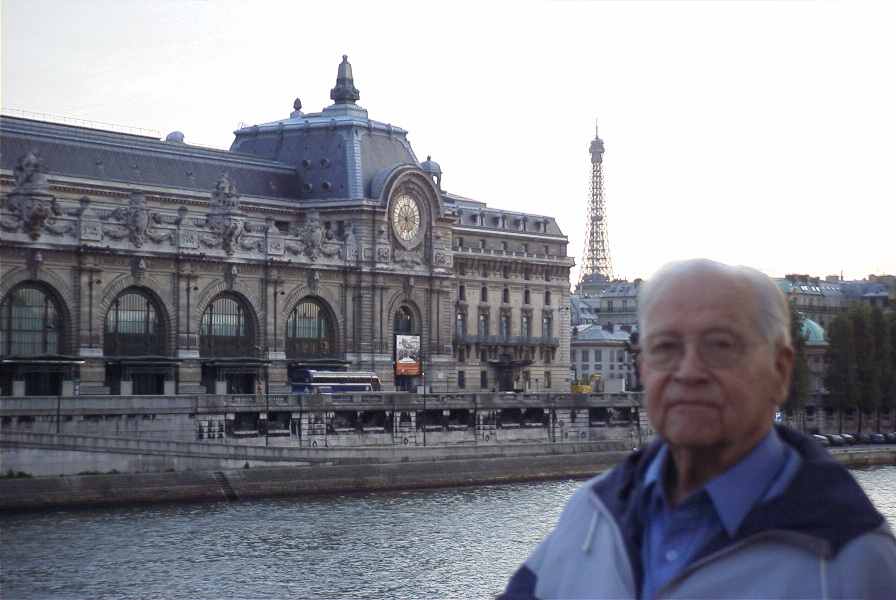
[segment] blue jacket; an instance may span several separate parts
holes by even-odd
[[[784,493],[753,508],[732,538],[724,532],[705,546],[684,571],[657,591],[657,598],[837,598],[896,599],[896,543],[881,514],[876,510],[848,471],[812,440],[787,428],[777,427],[782,441],[796,449],[803,461]],[[592,479],[575,492],[552,531],[511,578],[500,599],[640,598],[642,581],[641,542],[644,525],[637,505],[645,469],[661,446],[657,443],[637,452],[607,474]]]

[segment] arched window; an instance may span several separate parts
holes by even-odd
[[[11,291],[0,305],[0,354],[15,356],[32,356],[48,354],[59,354],[64,346],[64,325],[61,311],[54,298],[40,284],[24,284]]]
[[[137,289],[130,289],[125,291],[115,299],[106,315],[104,334],[104,355],[109,356],[127,356],[160,355],[164,354],[164,345],[163,330],[157,307],[147,294]]]
[[[203,314],[200,327],[200,350],[201,356],[216,356],[220,357],[235,356],[255,356],[257,352],[254,343],[254,328],[250,314],[243,302],[238,297],[222,294],[215,298],[208,306]]]
[[[414,326],[412,313],[407,306],[401,306],[395,314],[394,323],[394,334],[410,334],[414,332]]]
[[[293,310],[287,319],[286,342],[286,353],[288,358],[295,358],[303,356],[330,355],[334,352],[334,324],[325,308],[316,300],[308,298],[301,301]]]

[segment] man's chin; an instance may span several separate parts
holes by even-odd
[[[706,448],[720,445],[722,440],[719,432],[714,429],[694,423],[673,425],[660,432],[662,438],[670,445],[681,448]]]

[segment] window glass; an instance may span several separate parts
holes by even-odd
[[[137,290],[126,290],[114,300],[106,316],[104,334],[104,354],[108,356],[124,356],[161,355],[163,351],[163,341],[158,312],[154,304],[147,295]]]
[[[7,355],[30,356],[46,354],[59,354],[63,332],[63,323],[59,309],[54,299],[40,287],[36,285],[27,284],[16,288],[8,294],[0,306],[0,352]]]
[[[293,309],[287,320],[286,343],[286,353],[289,358],[310,355],[326,355],[332,353],[334,346],[334,325],[324,307],[316,300],[310,298],[302,301]]]
[[[205,356],[250,356],[256,354],[253,341],[254,335],[246,310],[241,300],[233,296],[225,295],[220,295],[207,306],[203,314],[200,327],[200,355]]]

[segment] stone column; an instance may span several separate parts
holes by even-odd
[[[187,394],[206,393],[205,387],[201,384],[202,376],[201,364],[198,360],[199,356],[199,340],[198,331],[200,323],[195,323],[191,313],[195,304],[195,296],[198,291],[197,276],[191,263],[183,262],[178,264],[177,295],[177,310],[179,317],[177,321],[178,330],[176,334],[177,352],[177,357],[182,360],[178,368],[178,394]]]
[[[283,301],[285,293],[283,289],[284,280],[278,268],[269,266],[266,268],[264,289],[266,308],[266,336],[263,344],[267,350],[265,358],[271,362],[266,371],[268,393],[286,393],[290,391],[285,350],[285,322],[281,322],[280,315],[284,308]]]
[[[102,283],[102,269],[97,256],[80,255],[79,264],[75,274],[77,294],[77,306],[72,307],[72,317],[76,320],[77,330],[73,326],[72,331],[76,331],[77,354],[86,360],[80,368],[80,395],[109,395],[109,388],[105,383],[105,362],[103,358],[102,337],[103,333],[95,324],[97,320],[100,300],[100,287]]]

